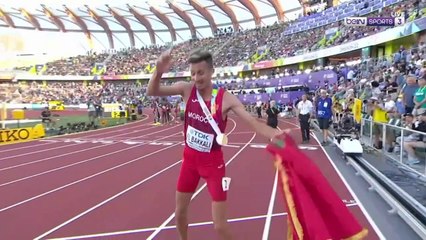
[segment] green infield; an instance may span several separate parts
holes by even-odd
[[[46,131],[46,136],[50,136],[57,135],[59,130],[66,128],[68,132],[78,132],[88,130],[108,127],[120,125],[124,124],[132,120],[125,118],[108,118],[104,117],[95,119],[94,125],[97,127],[92,126],[89,119],[88,115],[84,113],[82,115],[64,116],[54,116],[51,118],[55,121],[51,124],[42,123],[43,125]],[[15,120],[6,120],[6,129],[20,128],[33,127],[37,124],[41,124],[41,119],[27,119],[19,121]],[[144,114],[143,116],[139,116],[138,120],[142,119],[146,117]]]

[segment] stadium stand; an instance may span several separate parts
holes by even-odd
[[[348,16],[388,16],[396,12],[404,12],[408,23],[425,15],[425,3],[412,0],[405,1],[397,0],[377,1],[360,1],[347,2],[336,7],[327,9],[322,12],[303,17],[295,21],[242,31],[229,31],[210,38],[200,39],[193,39],[174,46],[174,54],[175,61],[170,71],[175,72],[187,70],[189,65],[185,61],[188,51],[202,46],[216,55],[215,67],[227,67],[235,66],[250,62],[255,62],[299,55],[312,51],[342,44],[383,31],[390,27],[348,27],[343,24],[342,19]],[[116,75],[150,73],[154,70],[155,59],[169,46],[152,46],[138,49],[125,49],[112,54],[108,60],[109,53],[99,54],[90,53],[84,56],[78,56],[53,62],[46,64],[46,69],[41,73],[47,75],[77,75],[84,76],[100,74],[109,75]],[[104,65],[106,69],[99,71],[93,71],[97,64]]]

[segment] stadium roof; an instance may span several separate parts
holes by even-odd
[[[136,46],[135,41],[141,41],[143,45],[160,44],[175,41],[187,40],[193,36],[204,37],[210,37],[217,29],[231,26],[245,29],[263,25],[268,25],[285,19],[285,14],[300,10],[301,6],[298,0],[167,0],[151,0],[139,1],[133,0],[121,1],[113,0],[69,1],[65,0],[55,1],[20,0],[15,3],[8,0],[0,0],[0,26],[21,29],[28,29],[42,31],[83,32],[89,39],[100,33],[105,34],[109,44],[109,48],[114,48],[117,40],[124,46]],[[123,34],[128,35],[129,44],[122,44]]]

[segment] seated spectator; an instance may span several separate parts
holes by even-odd
[[[415,119],[412,113],[405,113],[403,117],[401,126],[406,129],[409,130],[414,129],[415,127]],[[401,145],[402,135],[403,133],[404,138],[404,142],[405,140],[405,138],[409,136],[412,133],[409,131],[405,131],[402,133],[402,131],[400,134],[401,136],[398,136],[395,141],[394,152],[398,154],[400,151]]]
[[[415,148],[426,148],[426,139],[423,134],[417,133],[413,133],[408,136],[408,137],[404,139],[404,144],[403,142],[404,149],[408,154],[408,159],[407,164],[412,165],[420,163],[420,161],[415,154]],[[426,112],[424,112],[420,117],[420,121],[416,124],[415,125],[413,130],[420,131],[418,132],[426,133]]]

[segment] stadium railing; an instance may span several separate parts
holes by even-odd
[[[375,128],[381,131],[379,136],[382,143],[382,151],[388,158],[421,175],[426,179],[426,133],[402,127],[400,119],[393,119],[388,122],[390,123],[378,123],[373,121],[371,117],[366,118],[362,118],[360,131],[362,143],[379,151],[375,145]],[[408,164],[408,158],[405,150],[404,149],[404,144],[408,139],[410,135],[423,136],[423,147],[416,147],[414,148],[417,158],[420,162],[416,164]],[[389,148],[393,148],[393,151],[388,151]]]

